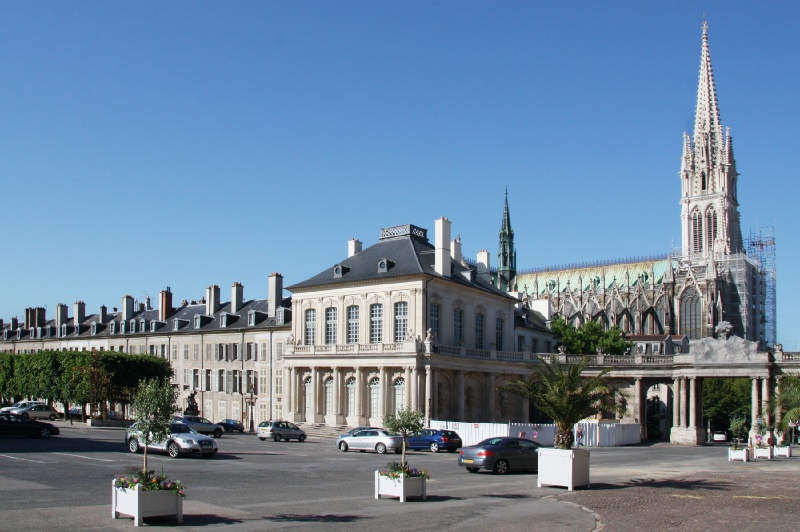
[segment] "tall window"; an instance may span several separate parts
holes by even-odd
[[[707,211],[706,216],[706,230],[707,234],[706,243],[709,251],[713,251],[713,246],[717,236],[717,217],[713,207]]]
[[[691,224],[693,247],[692,249],[694,253],[701,253],[703,249],[703,220],[699,211],[695,210],[692,215]]]
[[[283,369],[275,369],[274,380],[275,378],[274,389],[274,393],[277,395],[283,395]]]
[[[356,380],[353,376],[347,380],[346,385],[346,416],[356,416]]]
[[[429,325],[432,333],[434,337],[438,339],[440,335],[440,305],[436,303],[430,303],[430,316]]]
[[[398,343],[404,341],[407,335],[408,317],[408,306],[407,302],[397,302],[394,306],[394,342]]]
[[[325,340],[326,344],[336,344],[337,334],[336,335],[337,325],[337,309],[334,307],[325,308],[325,317],[326,321],[325,328]]]
[[[503,318],[496,318],[495,342],[496,350],[501,351],[503,350],[504,322]]]
[[[333,390],[333,383],[334,381],[332,377],[328,377],[324,382],[325,396],[325,413],[328,415],[334,415]]]
[[[354,344],[359,342],[359,307],[354,305],[347,308],[347,344]]]
[[[394,412],[396,413],[400,411],[405,405],[405,378],[399,378],[394,381],[393,392],[394,392],[393,401]]]
[[[380,399],[380,379],[376,377],[371,379],[369,385],[370,409],[369,413],[370,417],[377,417],[380,413],[379,409]]]
[[[687,336],[691,339],[700,339],[702,312],[702,305],[701,300],[697,291],[693,286],[686,289],[681,297],[680,310],[680,329],[679,333]]]
[[[460,345],[463,339],[463,310],[459,308],[455,308],[453,312],[453,323],[454,327],[453,332],[453,339],[455,345]]]
[[[383,313],[382,304],[372,304],[370,307],[370,343],[383,343]]]
[[[308,309],[305,313],[305,345],[314,345],[315,341],[316,317],[316,309]]]
[[[484,349],[484,315],[479,313],[475,317],[475,349]]]
[[[189,360],[189,345],[187,344],[186,343],[183,347],[183,356],[184,360]]]

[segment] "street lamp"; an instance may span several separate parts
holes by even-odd
[[[253,412],[255,400],[255,390],[252,384],[248,388],[249,397],[246,400],[250,408],[249,425],[249,433],[255,433],[254,424],[254,419]]]

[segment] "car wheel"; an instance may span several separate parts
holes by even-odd
[[[440,449],[439,444],[436,442],[431,442],[429,447],[431,452],[438,453]]]
[[[376,452],[378,452],[380,454],[385,454],[387,450],[386,445],[382,443],[378,443],[375,448]]]
[[[52,421],[56,420],[56,416],[55,414],[51,414],[49,417],[49,420]]]
[[[138,453],[140,450],[140,446],[136,438],[131,438],[128,443],[128,447],[130,452],[133,453]]]
[[[264,441],[267,439],[264,437],[260,437],[258,438],[262,441]]]
[[[343,452],[347,452],[348,450],[348,444],[345,442],[341,442],[339,446],[339,449]]]
[[[49,429],[47,428],[42,428],[39,435],[42,438],[50,438],[51,434]]]
[[[215,438],[219,438],[223,435],[223,431],[220,429],[218,428],[214,430],[213,435]]]
[[[273,438],[275,442],[280,442],[281,440],[281,435],[279,434],[275,434]]]
[[[305,441],[306,437],[306,435],[301,435],[298,437],[298,441],[302,443],[303,442]]]
[[[507,473],[509,469],[509,463],[505,460],[502,459],[495,462],[493,469],[493,473],[501,475]]]
[[[215,453],[203,453],[203,457],[209,459],[214,457],[215,455]]]
[[[467,471],[471,473],[477,473],[479,470],[479,468],[473,467],[466,467]]]
[[[31,418],[30,417],[28,413],[27,412],[23,412],[22,416],[27,419]]]
[[[178,458],[180,455],[180,448],[177,443],[172,442],[168,445],[167,449],[168,453],[171,458]]]
[[[243,433],[244,429],[242,428],[240,429],[238,429],[239,434],[240,433]]]

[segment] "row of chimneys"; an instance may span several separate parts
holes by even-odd
[[[435,221],[435,255],[434,268],[436,273],[444,277],[450,277],[452,272],[451,268],[452,260],[460,264],[462,260],[461,236],[451,241],[451,221],[443,217]],[[482,249],[477,255],[477,275],[487,283],[491,283],[490,266],[490,255],[488,251]],[[362,251],[362,243],[357,239],[353,239],[348,242],[348,258]]]
[[[270,274],[268,285],[268,316],[275,316],[276,310],[282,303],[283,295],[283,278],[281,274],[274,272]],[[45,309],[41,307],[25,309],[25,317],[24,328],[29,329],[44,326],[47,322]],[[200,302],[205,302],[206,308],[206,315],[211,316],[221,308],[219,285],[211,285],[206,290],[206,298]],[[174,311],[172,304],[172,291],[168,288],[160,292],[159,321],[166,321]],[[237,313],[244,307],[243,284],[236,282],[231,286],[231,313]],[[122,302],[122,319],[126,321],[133,317],[135,310],[135,302],[133,296],[125,295]],[[73,324],[81,324],[86,318],[86,304],[82,301],[74,302]],[[67,304],[59,303],[56,309],[56,326],[60,328],[69,321]],[[100,309],[98,321],[103,324],[108,321],[107,307],[103,305]],[[139,311],[150,310],[150,298],[146,297],[146,303],[139,303]],[[17,329],[19,325],[17,318],[12,318],[10,324],[12,329]],[[0,330],[4,324],[0,318]]]

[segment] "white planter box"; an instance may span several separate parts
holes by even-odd
[[[773,449],[770,445],[769,447],[763,447],[765,448],[753,447],[753,459],[763,458],[769,460],[773,458]]]
[[[119,518],[119,513],[134,517],[134,526],[141,526],[143,518],[159,516],[176,516],[178,524],[183,522],[182,497],[176,492],[164,490],[160,491],[145,491],[138,485],[133,489],[126,489],[114,487],[112,482],[112,515],[113,519]]]
[[[745,448],[739,449],[732,449],[728,448],[728,461],[735,461],[737,460],[745,462],[749,461],[749,449]]]
[[[395,479],[381,475],[379,471],[375,470],[375,498],[380,499],[382,495],[394,497],[399,497],[400,502],[405,502],[407,497],[411,496],[416,497],[420,497],[426,501],[426,483],[427,479],[420,477],[402,477]]]
[[[571,492],[575,487],[584,486],[590,487],[590,451],[583,449],[568,449],[538,448],[538,488],[544,485],[567,487]]]
[[[790,446],[786,445],[787,446],[775,446],[774,449],[774,457],[783,456],[788,458],[792,455]]]

